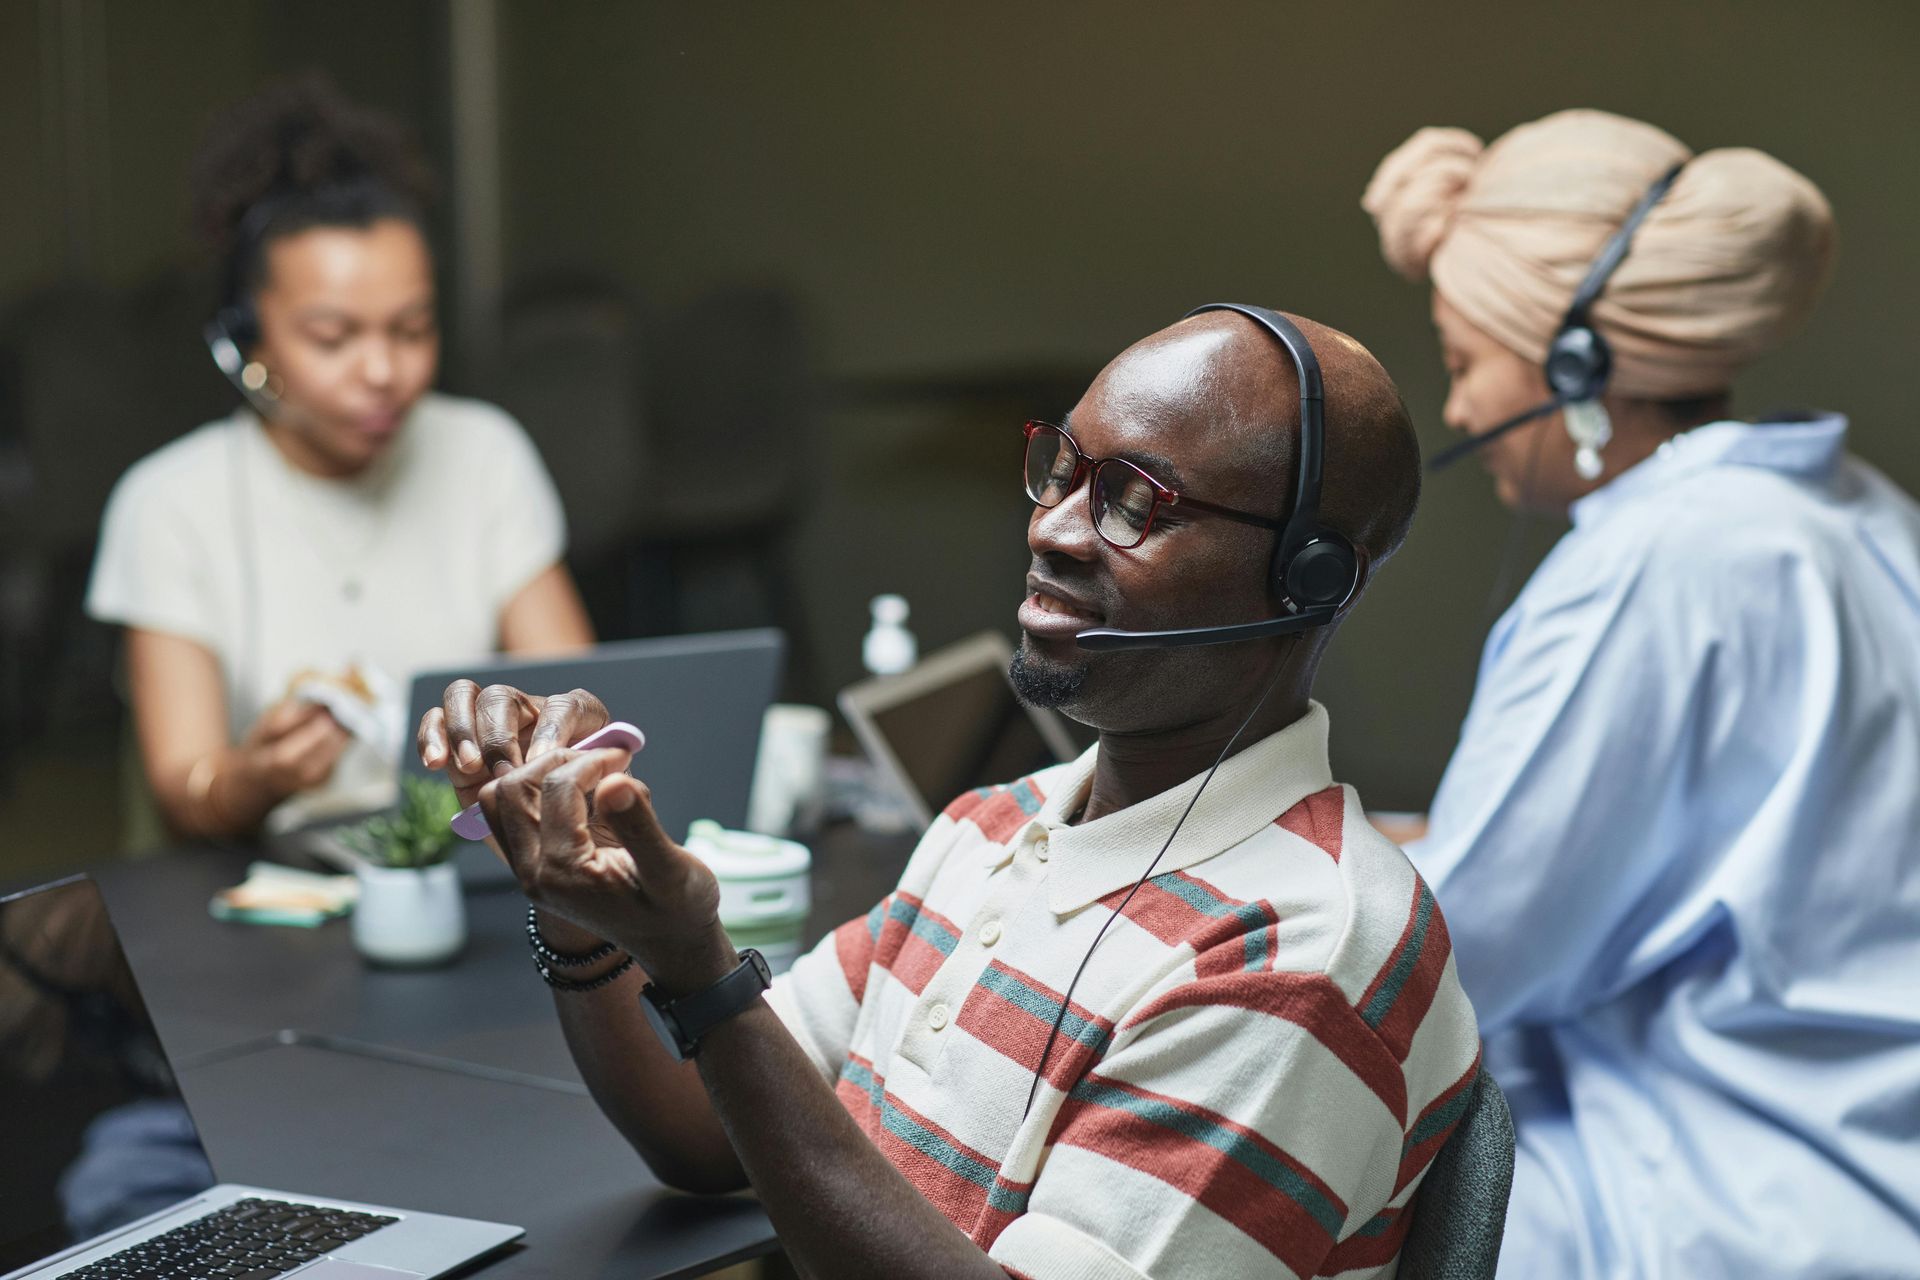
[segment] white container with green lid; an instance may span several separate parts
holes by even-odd
[[[713,820],[702,819],[691,822],[685,847],[709,866],[720,884],[720,921],[736,947],[758,949],[776,974],[788,968],[800,953],[802,934],[810,906],[810,850],[797,842],[759,834],[726,829]]]

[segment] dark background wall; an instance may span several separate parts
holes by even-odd
[[[507,282],[590,275],[667,309],[730,281],[789,287],[808,317],[817,378],[818,468],[791,557],[813,656],[808,692],[821,698],[855,675],[867,596],[902,590],[928,647],[1011,620],[1025,558],[1012,454],[1021,419],[1061,411],[1105,358],[1200,300],[1232,298],[1280,304],[1352,331],[1394,371],[1431,447],[1443,388],[1423,295],[1386,271],[1357,199],[1377,159],[1420,124],[1462,124],[1485,137],[1565,105],[1599,106],[1655,121],[1695,148],[1753,144],[1802,169],[1829,194],[1843,230],[1839,274],[1812,328],[1739,384],[1739,410],[1814,403],[1854,414],[1856,447],[1910,489],[1920,488],[1908,379],[1920,265],[1911,211],[1920,197],[1920,9],[1900,1],[1688,3],[1621,0],[1601,10],[1523,3],[1297,5],[1269,3],[713,6],[501,0],[496,13]],[[197,263],[185,226],[184,161],[208,112],[277,72],[318,64],[352,93],[410,116],[443,164],[449,158],[448,9],[444,2],[0,0],[0,306],[75,280],[121,289]],[[1346,629],[1324,674],[1339,770],[1379,806],[1418,806],[1430,794],[1464,710],[1506,518],[1474,469],[1432,480],[1411,542]],[[145,423],[164,437],[192,422]]]
[[[1431,446],[1444,390],[1423,296],[1385,269],[1357,200],[1377,160],[1420,124],[1457,123],[1487,137],[1564,105],[1593,105],[1654,120],[1692,146],[1759,145],[1809,174],[1831,197],[1844,235],[1840,272],[1813,328],[1739,387],[1743,411],[1799,402],[1844,407],[1858,420],[1857,447],[1916,489],[1920,466],[1904,379],[1914,326],[1889,322],[1920,281],[1909,203],[1920,188],[1920,86],[1905,70],[1920,50],[1920,10],[1902,4],[1663,4],[1629,0],[1578,20],[1567,7],[1513,3],[1316,5],[1243,3],[918,6],[743,6],[509,6],[503,46],[510,257],[518,268],[598,264],[657,294],[687,293],[726,273],[761,273],[794,282],[817,317],[825,367],[856,405],[833,413],[828,434],[845,486],[807,532],[808,563],[837,566],[811,584],[819,628],[847,676],[865,595],[884,586],[908,592],[928,640],[1007,622],[1024,562],[1018,493],[1005,502],[1017,421],[1062,404],[861,402],[860,385],[908,374],[987,380],[996,373],[1093,370],[1110,355],[1203,299],[1257,299],[1309,314],[1355,333],[1395,374]],[[1420,805],[1431,790],[1464,710],[1505,518],[1473,467],[1431,481],[1413,538],[1335,647],[1325,678],[1343,772],[1378,804]],[[920,490],[934,468],[953,493],[952,519],[928,519]]]

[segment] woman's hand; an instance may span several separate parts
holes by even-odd
[[[541,697],[502,684],[483,688],[464,678],[447,686],[441,707],[428,710],[417,729],[416,744],[422,763],[431,770],[444,770],[463,806],[474,803],[483,784],[558,747],[568,746],[608,723],[611,718],[601,700],[585,690]]]
[[[326,783],[352,737],[324,707],[308,701],[286,700],[269,707],[252,726],[238,748],[239,763],[268,799],[268,808],[286,798]]]

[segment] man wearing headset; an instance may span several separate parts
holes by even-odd
[[[623,752],[565,750],[608,716],[586,692],[546,698],[458,682],[419,728],[420,755],[479,802],[534,904],[528,932],[582,1071],[602,1106],[662,1179],[691,1191],[754,1186],[803,1274],[898,1276],[1376,1275],[1396,1261],[1422,1174],[1471,1099],[1479,1068],[1476,1024],[1454,977],[1445,926],[1417,875],[1328,774],[1326,712],[1308,696],[1331,626],[1404,537],[1419,490],[1417,449],[1393,383],[1357,342],[1310,322],[1236,306],[1198,314],[1128,349],[1101,373],[1064,424],[1026,427],[1026,488],[1034,500],[1016,682],[1024,693],[1099,728],[1101,742],[1078,761],[958,799],[932,824],[893,895],[804,956],[761,1002],[765,971],[718,928],[714,877],[661,830]]]

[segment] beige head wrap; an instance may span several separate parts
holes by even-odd
[[[1626,258],[1607,284],[1591,315],[1616,357],[1612,389],[1632,397],[1675,398],[1724,390],[1737,369],[1782,341],[1807,318],[1830,273],[1834,239],[1831,209],[1812,182],[1768,155],[1751,149],[1717,149],[1694,157],[1684,145],[1655,127],[1600,111],[1570,109],[1515,128],[1488,146],[1461,128],[1423,128],[1381,162],[1361,202],[1376,222],[1388,264],[1413,281],[1431,278],[1435,289],[1470,321],[1522,357],[1541,360],[1578,285],[1599,251],[1651,184],[1675,163],[1688,161],[1678,180],[1641,225]]]

